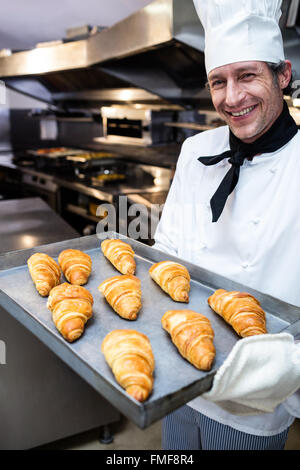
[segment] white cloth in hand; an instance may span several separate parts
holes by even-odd
[[[241,339],[236,343],[226,359],[215,375],[213,385],[210,391],[203,394],[202,397],[215,403],[231,413],[239,415],[248,415],[269,412],[273,412],[276,406],[295,393],[300,387],[300,343],[296,344],[292,335],[285,333],[268,334],[253,336]]]

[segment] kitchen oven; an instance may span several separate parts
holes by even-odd
[[[165,109],[146,107],[136,107],[122,106],[101,107],[101,112],[103,128],[103,137],[93,139],[97,142],[101,142],[147,146],[158,144],[162,144],[174,141],[174,132],[172,128],[166,126],[165,123],[174,121],[175,111],[172,109]]]

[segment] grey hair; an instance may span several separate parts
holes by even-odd
[[[273,78],[276,84],[278,84],[278,76],[285,71],[286,65],[285,61],[280,61],[277,63],[266,62],[267,65],[273,76]],[[293,91],[292,85],[293,79],[293,74],[286,88],[284,89],[283,90],[283,94],[286,95],[291,95]]]

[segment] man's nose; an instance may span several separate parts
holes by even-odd
[[[243,100],[244,96],[244,92],[236,81],[229,81],[227,82],[226,91],[226,105],[230,107],[236,107]]]

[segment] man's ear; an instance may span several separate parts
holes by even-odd
[[[280,87],[282,90],[286,88],[288,85],[290,81],[292,74],[292,66],[290,61],[289,60],[285,60],[285,69],[280,73],[278,78]]]

